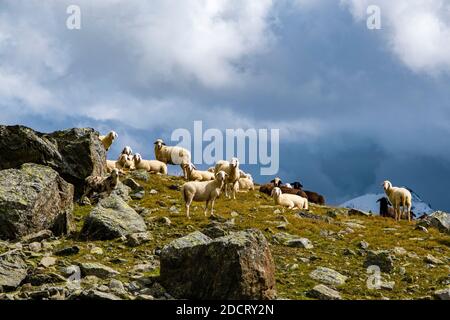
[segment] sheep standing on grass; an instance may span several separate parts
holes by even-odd
[[[411,216],[412,196],[409,190],[405,188],[393,187],[391,183],[387,180],[383,182],[383,186],[385,193],[392,204],[394,208],[395,216],[395,220],[399,221],[406,210],[408,217],[408,221],[411,221]],[[400,207],[402,208],[400,212]]]
[[[232,186],[231,187],[232,192],[233,196],[233,199],[236,199],[236,184],[238,184],[238,181],[240,177],[239,160],[236,158],[232,158],[231,161],[226,161],[224,160],[218,161],[215,167],[215,173],[217,173],[221,171],[223,171],[227,174],[227,178],[224,185],[226,198],[227,197],[229,197],[228,190],[228,185]]]
[[[191,163],[191,155],[189,151],[183,148],[175,146],[167,146],[162,139],[157,139],[154,143],[154,151],[156,159],[167,164],[178,165],[182,166],[183,174],[184,178],[187,179],[187,173],[183,165]]]
[[[186,206],[186,213],[189,220],[190,218],[190,206],[193,201],[199,202],[206,201],[205,212],[204,210],[205,217],[207,216],[208,206],[209,202],[211,202],[211,216],[215,215],[214,214],[214,204],[216,199],[220,194],[222,188],[223,188],[227,175],[224,171],[220,171],[215,175],[215,179],[211,181],[193,181],[185,183],[181,188],[181,192]]]
[[[195,166],[191,163],[189,164],[183,164],[182,166],[187,172],[187,179],[190,181],[210,181],[215,179],[214,173],[213,173],[209,171],[203,171],[197,170]]]
[[[143,160],[140,154],[136,153],[133,157],[134,167],[137,170],[142,169],[152,173],[158,173],[162,174],[167,175],[168,170],[167,169],[167,165],[163,162],[156,160]]]
[[[379,212],[379,213],[381,217],[385,217],[395,219],[395,212],[394,208],[390,207],[393,205],[389,202],[389,199],[385,197],[383,197],[379,199],[378,198],[377,203],[380,203]],[[411,210],[411,218],[414,219],[416,218],[416,215]]]
[[[289,209],[293,209],[295,208],[308,210],[308,201],[307,199],[297,195],[289,194],[283,194],[280,188],[276,187],[272,190],[272,197],[274,198],[275,204],[280,205],[281,205],[288,208]]]
[[[99,138],[103,145],[106,151],[109,151],[110,148],[115,139],[119,138],[118,137],[118,134],[114,131],[112,131],[107,134],[108,135],[103,136],[99,136]]]
[[[105,193],[109,196],[114,189],[115,189],[119,181],[119,177],[120,173],[118,169],[114,168],[110,174],[106,177],[98,176],[90,176],[85,179],[85,191],[81,199],[82,200],[87,197],[89,199],[94,192],[100,194]]]

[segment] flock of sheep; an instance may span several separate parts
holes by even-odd
[[[236,199],[236,192],[254,190],[255,186],[251,175],[239,169],[239,159],[233,158],[229,161],[222,160],[217,162],[215,166],[205,171],[198,170],[191,162],[191,156],[189,150],[176,146],[167,146],[162,139],[157,139],[154,143],[154,151],[156,160],[144,160],[139,153],[133,155],[132,150],[129,146],[124,147],[117,161],[107,160],[107,168],[110,176],[104,177],[91,176],[86,179],[86,189],[83,197],[89,197],[94,193],[109,193],[116,187],[119,180],[119,176],[123,174],[123,170],[145,170],[150,173],[167,174],[167,165],[179,165],[182,169],[184,178],[189,181],[181,187],[182,196],[185,203],[187,216],[190,220],[190,207],[193,201],[206,203],[204,214],[207,216],[209,203],[211,215],[214,215],[214,203],[223,191],[226,197]],[[299,182],[283,184],[281,180],[277,177],[269,183],[260,186],[259,191],[273,197],[275,204],[291,209],[309,210],[309,202],[321,205],[325,205],[325,198],[316,192],[303,190],[303,185]],[[384,181],[383,188],[393,208],[395,220],[400,220],[403,214],[407,215],[409,221],[411,221],[411,213],[412,197],[410,191],[404,188],[393,187],[389,181]],[[105,136],[99,137],[107,152],[118,135],[112,131]]]

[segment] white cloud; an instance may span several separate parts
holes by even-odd
[[[444,72],[450,72],[450,2],[441,0],[341,0],[341,4],[348,7],[350,11],[356,20],[361,21],[367,19],[366,10],[368,6],[374,4],[380,6],[381,10],[382,26],[382,30],[379,31],[385,38],[391,51],[408,67],[415,72],[421,72],[429,74],[438,74]]]

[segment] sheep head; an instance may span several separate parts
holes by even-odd
[[[159,150],[164,146],[166,145],[162,139],[158,139],[154,142],[155,148],[157,148]]]
[[[240,167],[239,166],[239,159],[237,158],[232,158],[230,162],[230,165],[234,168]]]
[[[134,163],[136,163],[136,164],[141,162],[142,160],[142,156],[138,153],[137,153],[133,156],[132,160],[133,158]]]
[[[275,187],[277,187],[281,186],[282,182],[280,178],[278,177],[277,177],[270,182],[273,183]]]
[[[382,185],[385,191],[386,191],[392,188],[392,185],[390,181],[386,180],[387,181],[384,181]]]
[[[112,131],[108,133],[108,135],[111,139],[113,141],[118,138],[118,134],[114,131]]]
[[[130,146],[125,146],[121,153],[124,154],[130,155],[132,154],[132,150]]]
[[[276,187],[272,190],[271,195],[271,196],[276,198],[280,196],[282,193],[281,189],[277,187]]]
[[[223,183],[229,175],[225,172],[224,171],[220,171],[216,174],[215,175],[215,179],[220,182]]]
[[[292,187],[296,189],[300,189],[304,187],[303,186],[300,182],[296,181],[296,182],[291,183]]]

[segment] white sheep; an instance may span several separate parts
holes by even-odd
[[[132,156],[132,150],[130,146],[125,146],[121,152],[119,156],[119,158],[120,160],[120,156],[123,154],[125,154],[129,156]]]
[[[247,191],[251,190],[255,190],[255,188],[253,180],[251,176],[251,175],[248,174],[244,177],[239,178],[237,185],[236,183],[235,185],[236,191],[246,192]]]
[[[289,209],[293,209],[295,208],[308,210],[308,201],[307,199],[297,195],[289,194],[283,194],[280,188],[276,187],[272,190],[272,197],[274,198],[275,204],[280,205],[281,205],[288,208]]]
[[[229,197],[228,192],[228,185],[232,186],[231,187],[232,192],[233,196],[233,199],[236,199],[236,184],[238,184],[238,181],[240,177],[239,160],[236,158],[232,158],[231,161],[227,161],[223,160],[218,161],[215,167],[215,173],[220,172],[218,171],[223,171],[228,174],[224,188],[225,188],[225,193],[226,197]]]
[[[197,170],[195,166],[191,163],[189,164],[183,164],[182,166],[187,172],[187,179],[190,181],[210,181],[215,179],[214,173],[207,171],[205,171]]]
[[[137,170],[142,169],[148,171],[146,172],[158,173],[166,175],[168,171],[167,166],[165,163],[157,160],[143,160],[140,154],[136,153],[133,157],[134,167]]]
[[[411,216],[412,196],[409,190],[405,188],[395,187],[392,186],[391,182],[387,180],[383,182],[383,186],[385,193],[389,199],[394,209],[395,215],[395,220],[399,221],[406,210],[408,217],[408,221],[411,221]],[[400,207],[403,209],[400,211]]]
[[[187,179],[187,174],[186,169],[181,165],[191,163],[191,153],[187,150],[181,147],[173,146],[167,146],[162,139],[157,139],[154,143],[154,150],[156,159],[167,164],[179,165],[182,167],[183,173],[184,178]]]
[[[186,208],[186,213],[189,220],[190,218],[190,206],[192,201],[201,202],[206,201],[205,211],[204,212],[205,216],[207,216],[208,206],[209,202],[211,202],[211,216],[214,216],[214,204],[216,199],[220,194],[225,182],[227,175],[224,171],[220,171],[215,175],[215,179],[211,181],[193,181],[185,183],[181,188],[182,195],[185,202]]]
[[[121,154],[119,157],[118,161],[116,161],[116,168],[123,169],[135,170],[134,164],[133,157],[129,155],[125,154]]]
[[[99,136],[99,138],[103,145],[106,151],[108,151],[110,148],[115,139],[119,138],[118,137],[118,134],[114,131],[112,131],[107,134],[108,135],[103,136]]]

